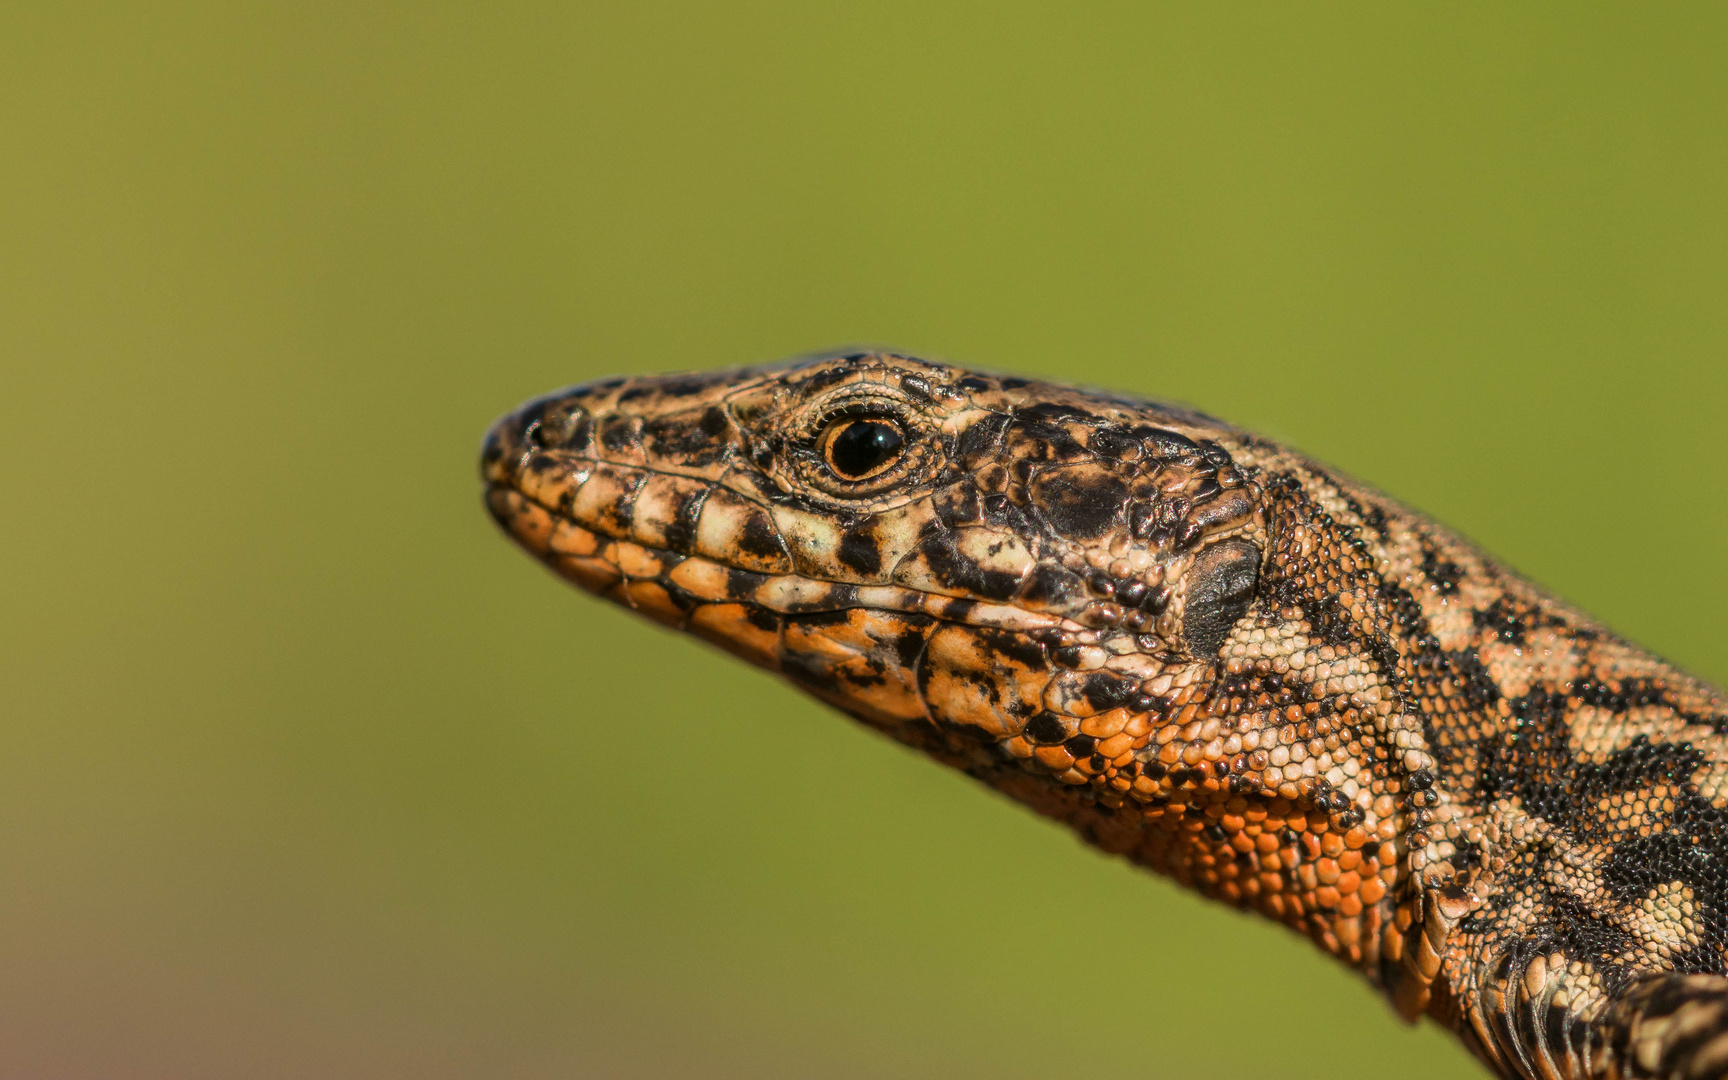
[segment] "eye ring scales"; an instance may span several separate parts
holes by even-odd
[[[903,428],[897,420],[885,416],[865,415],[838,418],[830,423],[819,438],[819,447],[823,462],[836,478],[849,483],[858,483],[878,476],[892,468],[905,454],[907,441]]]

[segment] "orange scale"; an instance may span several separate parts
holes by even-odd
[[[1061,771],[1069,769],[1074,763],[1074,757],[1063,746],[1043,746],[1036,749],[1033,755],[1038,762],[1055,771]]]
[[[1131,755],[1133,748],[1133,739],[1124,732],[1104,739],[1096,747],[1096,752],[1110,759],[1114,759],[1126,755]],[[1082,730],[1086,729],[1083,723]]]
[[[622,575],[613,565],[599,558],[571,556],[564,556],[554,559],[553,565],[561,575],[590,591],[603,594],[621,579]]]
[[[683,625],[684,613],[665,588],[654,581],[627,581],[619,587],[626,593],[627,599],[621,601],[640,613],[664,624],[676,626]]]
[[[1126,709],[1115,709],[1089,717],[1081,721],[1080,728],[1082,733],[1101,739],[1113,741],[1125,728],[1129,717]],[[1133,739],[1130,735],[1124,741],[1124,745]]]

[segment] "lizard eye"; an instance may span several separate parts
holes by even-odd
[[[897,421],[884,417],[865,416],[861,417],[842,417],[830,423],[820,436],[818,443],[824,462],[837,478],[848,482],[856,482],[869,479],[889,469],[905,452],[905,435]]]

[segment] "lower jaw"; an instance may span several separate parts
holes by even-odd
[[[1116,678],[1149,679],[1161,670],[1145,656],[1115,654],[1095,644],[1072,646],[1077,662],[1054,667],[1034,657],[1013,661],[997,650],[1017,651],[1003,641],[1091,633],[1077,623],[1019,609],[891,586],[855,586],[734,570],[705,557],[682,555],[603,534],[559,515],[514,488],[496,484],[487,491],[488,507],[507,532],[556,572],[590,592],[672,628],[695,635],[752,664],[779,673],[829,704],[934,753],[939,748],[922,734],[921,721],[969,727],[988,744],[1001,742],[999,764],[1041,752],[1021,735],[1027,716],[1047,706],[1046,693],[1056,682],[1081,680],[1107,665]],[[1092,781],[1072,765],[1038,759],[1069,785]],[[924,678],[946,679],[947,688],[932,701],[924,693]],[[991,695],[972,694],[967,684],[995,686]],[[1024,707],[1003,712],[1011,700]]]

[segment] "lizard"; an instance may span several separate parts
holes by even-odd
[[[1728,1076],[1728,698],[1627,641],[1414,510],[1306,456],[1194,410],[1108,392],[971,370],[888,351],[856,351],[743,368],[591,381],[531,401],[497,421],[484,439],[481,466],[487,508],[511,538],[574,584],[769,670],[842,712],[1068,826],[1087,842],[1222,902],[1280,921],[1368,979],[1406,1020],[1432,1017],[1501,1078],[1702,1078]]]

